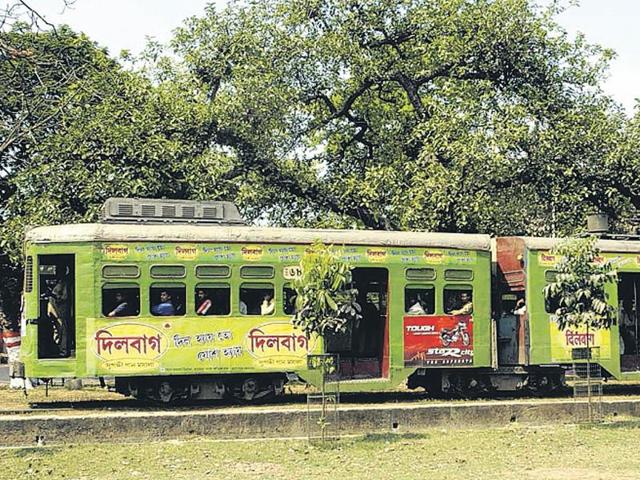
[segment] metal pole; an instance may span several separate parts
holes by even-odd
[[[321,362],[323,362],[321,371],[322,373],[322,384],[321,382],[322,390],[322,396],[321,403],[322,401],[321,414],[321,438],[323,445],[326,440],[326,388],[326,377],[327,361],[327,357],[323,357]]]
[[[590,365],[591,355],[591,348],[589,342],[589,324],[587,323],[586,329],[587,337],[586,335],[587,343],[587,385],[588,393],[587,391],[588,405],[588,421],[591,423],[593,420],[592,409],[591,386],[591,369]]]
[[[638,279],[636,278],[633,283],[633,342],[635,350],[634,355],[635,353],[635,370],[638,370]]]

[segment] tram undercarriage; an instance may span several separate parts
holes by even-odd
[[[116,377],[116,392],[143,400],[150,400],[165,403],[171,403],[183,400],[218,400],[228,398],[244,401],[268,400],[283,394],[286,378],[285,374],[253,374],[253,375],[199,376],[130,377]]]
[[[471,397],[496,392],[531,392],[543,394],[547,394],[564,389],[566,386],[564,369],[560,367],[541,367],[528,369],[519,366],[515,367],[503,367],[496,369],[419,369],[408,378],[407,385],[410,389],[422,387],[432,396],[436,397],[447,396]]]

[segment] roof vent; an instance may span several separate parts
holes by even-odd
[[[153,223],[157,224],[176,223],[232,225],[242,225],[247,224],[240,215],[236,206],[230,202],[153,199],[111,198],[104,203],[102,211],[101,222],[106,223]]]
[[[133,214],[133,205],[129,204],[122,204],[118,205],[118,214],[121,216],[132,216]]]
[[[587,229],[589,233],[596,234],[602,234],[607,233],[609,229],[608,218],[607,214],[595,214],[587,216]]]
[[[141,215],[144,217],[156,217],[157,215],[157,210],[155,205],[152,205],[144,204],[142,205],[141,206]]]
[[[163,205],[162,208],[162,217],[175,217],[176,215],[176,207],[171,205]]]
[[[183,206],[182,209],[182,217],[185,218],[194,218],[195,216],[195,207],[193,206]]]

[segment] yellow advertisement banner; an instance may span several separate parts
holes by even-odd
[[[371,247],[366,250],[367,257],[369,262],[376,263],[381,263],[386,261],[387,257],[387,249]]]
[[[289,319],[253,319],[246,317],[221,319],[217,318],[198,317],[190,319],[184,318],[177,319],[147,318],[115,321],[105,318],[87,319],[87,373],[98,375],[123,374],[158,374],[221,373],[249,371],[292,371],[306,369],[307,354],[320,352],[321,344],[316,337],[309,338],[300,330],[294,327]]]
[[[559,362],[572,361],[572,350],[578,348],[592,347],[592,357],[595,359],[611,359],[611,332],[607,329],[602,329],[596,330],[590,329],[587,334],[586,328],[569,327],[561,331],[554,322],[549,322],[550,334],[551,355],[552,361]]]

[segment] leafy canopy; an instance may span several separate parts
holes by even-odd
[[[185,68],[200,80],[209,96],[216,123],[213,130],[216,141],[236,152],[223,178],[260,187],[240,192],[249,212],[257,212],[274,224],[353,226],[380,229],[417,229],[508,234],[570,234],[582,221],[581,212],[585,204],[616,216],[640,200],[634,188],[627,188],[615,168],[613,153],[624,129],[624,117],[610,99],[601,94],[599,85],[613,52],[587,43],[581,36],[571,41],[553,19],[555,9],[545,10],[526,0],[374,0],[365,2],[349,0],[276,0],[269,2],[234,2],[222,11],[211,6],[203,17],[191,19],[176,32],[173,45]]]
[[[570,239],[557,246],[552,252],[561,257],[556,267],[558,273],[555,281],[547,285],[544,290],[545,298],[552,301],[557,301],[558,307],[551,317],[558,325],[561,330],[569,327],[584,327],[596,329],[608,328],[616,322],[617,314],[616,309],[609,304],[606,286],[617,281],[617,273],[610,261],[604,261],[599,255],[599,251],[596,246],[597,237],[589,237],[582,239]]]
[[[300,262],[302,276],[294,281],[296,313],[293,319],[293,324],[302,329],[309,335],[316,334],[323,336],[328,334],[345,332],[351,323],[361,318],[360,312],[361,308],[356,300],[358,291],[351,287],[351,266],[342,260],[340,252],[332,246],[327,246],[320,242],[316,242],[307,249]]]

